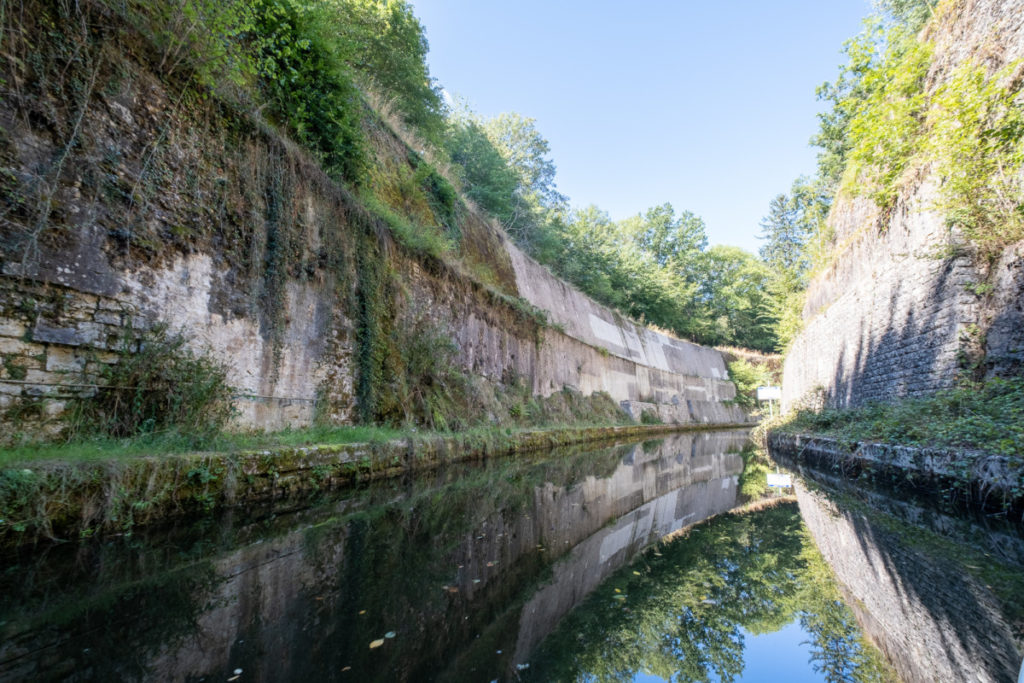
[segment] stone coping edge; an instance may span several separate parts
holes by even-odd
[[[865,469],[893,469],[925,482],[950,484],[976,495],[979,503],[996,502],[1006,507],[1024,505],[1024,468],[1012,464],[1009,457],[975,450],[921,447],[884,443],[860,441],[852,442],[825,436],[769,430],[766,437],[769,453],[787,456],[798,462],[835,467],[855,474]]]

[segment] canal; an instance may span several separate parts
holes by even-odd
[[[259,508],[239,510],[119,537],[50,546],[4,559],[0,590],[0,680],[347,681],[865,681],[909,679],[937,649],[976,651],[954,656],[942,671],[961,672],[971,656],[990,662],[971,674],[978,680],[1004,680],[1020,664],[1021,618],[1012,591],[1019,587],[1023,554],[1019,531],[904,510],[900,522],[972,551],[945,553],[941,545],[922,543],[898,558],[890,537],[906,535],[865,513],[866,498],[824,475],[802,470],[794,495],[777,500],[760,492],[753,452],[746,432],[717,430],[598,448],[581,447],[457,466]],[[986,558],[1000,571],[950,578],[937,592],[955,594],[963,604],[953,608],[900,574],[926,566],[923,585],[952,570],[945,554]],[[899,624],[890,613],[910,609],[926,613],[919,620]],[[981,606],[965,613],[973,625],[949,625],[964,604]],[[895,513],[880,509],[876,518],[889,520]]]

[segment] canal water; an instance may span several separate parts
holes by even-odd
[[[708,431],[602,448],[568,448],[528,457],[504,458],[375,483],[297,503],[235,511],[117,538],[55,546],[4,559],[0,576],[0,680],[349,681],[890,681],[895,673],[857,624],[877,627],[838,585],[812,534],[829,532],[817,521],[809,527],[800,519],[805,503],[745,500],[754,468],[744,472],[745,431]],[[890,659],[899,657],[896,646],[884,645]]]

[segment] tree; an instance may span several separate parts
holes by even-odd
[[[430,75],[426,60],[429,47],[423,28],[409,4],[403,0],[303,0],[300,4],[308,12],[325,14],[325,27],[335,38],[338,51],[363,84],[376,90],[391,100],[404,121],[415,128],[430,141],[439,142],[444,129],[443,106],[439,89]]]
[[[480,123],[473,117],[463,116],[451,119],[445,138],[445,145],[451,160],[459,170],[466,195],[504,224],[512,225],[516,213],[517,191],[520,186],[519,176],[510,166],[498,150],[494,147]]]
[[[677,219],[674,208],[669,202],[649,209],[643,215],[642,228],[637,235],[637,240],[640,247],[651,254],[660,267],[671,266],[683,271],[692,264],[696,255],[707,247],[706,227],[703,219],[688,211],[683,211]]]
[[[711,326],[707,333],[710,343],[735,345],[762,350],[773,350],[776,344],[774,325],[767,287],[771,274],[765,264],[748,252],[736,247],[716,245],[703,254],[699,262],[699,295],[701,303],[707,308]]]
[[[568,199],[556,191],[555,184],[556,167],[548,155],[550,151],[549,142],[537,131],[535,119],[524,117],[514,112],[508,112],[484,122],[483,127],[489,139],[519,178],[521,195],[531,204],[548,209],[564,208]]]

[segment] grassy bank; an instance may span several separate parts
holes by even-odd
[[[259,447],[211,452],[174,453],[145,451],[145,442],[135,441],[121,447],[101,442],[77,453],[72,446],[42,446],[8,453],[0,475],[0,546],[18,546],[44,539],[70,540],[98,533],[126,533],[134,528],[183,514],[207,512],[229,506],[298,497],[317,491],[428,468],[447,463],[508,454],[530,452],[563,445],[619,439],[690,429],[707,429],[708,425],[571,425],[529,429],[492,428],[453,433],[399,432],[371,428],[293,431],[269,435],[237,436],[233,444]]]
[[[789,433],[816,434],[847,442],[878,442],[926,448],[955,448],[1006,456],[1020,461],[1024,456],[1024,378],[996,379],[980,383],[966,384],[928,397],[905,399],[887,403],[872,403],[849,409],[826,409],[819,412],[798,411],[770,425],[770,429]]]
[[[1024,503],[1024,379],[1015,378],[965,385],[928,397],[873,404],[844,410],[800,411],[765,426],[766,442],[772,453],[829,468],[848,477],[865,477],[885,482],[905,484],[941,495],[954,503],[1010,515],[1014,519],[1020,519]]]

